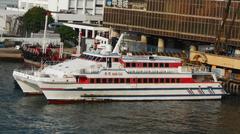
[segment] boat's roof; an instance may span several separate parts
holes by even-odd
[[[165,56],[161,56],[145,55],[136,55],[130,56],[124,55],[122,56],[115,53],[111,53],[108,55],[103,55],[98,53],[90,52],[84,52],[83,54],[92,56],[101,57],[110,57],[117,58],[122,57],[122,60],[125,61],[144,61],[142,60],[148,61],[152,61],[150,62],[155,61],[170,62],[176,61],[174,62],[177,62],[181,61],[181,58],[171,57]]]
[[[145,55],[143,56],[126,56],[122,57],[122,60],[127,62],[128,61],[144,61],[142,60],[151,62],[155,61],[168,62],[178,62],[182,60],[179,58],[164,56],[155,56],[149,55]]]
[[[113,53],[111,53],[107,55],[105,55],[98,53],[87,51],[88,52],[84,52],[83,54],[92,56],[101,57],[111,57],[115,58],[122,57],[120,55]]]
[[[87,60],[83,60],[78,58],[77,59],[69,60],[52,66],[46,67],[43,71],[48,74],[60,75],[59,76],[66,74],[64,73],[70,73],[75,72],[81,69],[81,68],[85,68],[95,65],[95,62]]]

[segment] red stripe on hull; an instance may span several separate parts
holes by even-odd
[[[44,88],[41,90],[64,90],[64,88]]]
[[[24,93],[24,96],[37,96],[44,95],[42,93]]]
[[[48,104],[74,104],[75,103],[80,102],[80,100],[47,100],[48,102]]]

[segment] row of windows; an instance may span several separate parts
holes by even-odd
[[[169,67],[169,63],[127,63],[126,62],[125,67]]]
[[[90,83],[180,83],[180,79],[178,78],[90,78]]]
[[[89,60],[100,62],[106,62],[106,57],[99,57],[88,55],[83,54],[79,57],[82,58]],[[119,62],[119,58],[111,58],[113,62]]]

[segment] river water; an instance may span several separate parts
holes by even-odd
[[[65,105],[48,105],[43,96],[24,96],[12,77],[12,70],[21,66],[21,63],[7,62],[0,61],[0,129],[0,133],[79,133],[83,134],[88,133],[95,133],[124,134],[128,133],[133,134],[157,134],[161,133],[165,134],[172,133],[187,133],[191,134],[196,133],[213,133],[220,134],[233,133],[240,134],[240,97],[232,96],[226,97],[222,100],[216,101],[171,101],[125,102],[84,103]]]

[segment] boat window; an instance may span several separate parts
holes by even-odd
[[[149,63],[148,67],[153,67],[153,64],[151,63]]]
[[[115,62],[119,62],[119,59],[117,58],[113,58],[114,63]]]
[[[143,63],[139,63],[135,66],[139,67],[143,67],[142,64]]]
[[[164,67],[164,64],[162,63],[160,63],[160,67]]]
[[[173,77],[171,80],[171,83],[175,83],[175,79]]]
[[[80,58],[85,58],[86,55],[82,54],[81,56],[80,54]]]
[[[94,60],[96,61],[100,61],[100,59],[102,58],[98,57]]]
[[[91,77],[90,82],[91,83],[95,83],[95,79],[92,79]]]
[[[154,81],[154,83],[158,83],[158,78],[155,78]]]
[[[86,59],[91,60],[92,58],[92,56],[90,56]]]
[[[143,83],[147,83],[148,82],[147,78],[144,78],[143,81]]]
[[[120,83],[124,83],[124,78],[121,78],[120,81]]]
[[[110,77],[108,80],[108,83],[112,83],[113,81]]]
[[[154,67],[158,67],[158,63],[154,63]]]
[[[96,83],[100,83],[100,78],[97,78],[96,81]]]
[[[166,83],[169,83],[170,81],[170,79],[168,78],[166,78]]]
[[[130,78],[127,78],[126,81],[126,83],[130,83]]]
[[[98,57],[92,56],[94,57],[90,60],[94,60]]]
[[[102,83],[107,83],[107,82],[106,78],[103,78],[102,81]]]
[[[140,78],[138,78],[138,83],[142,83],[142,79]]]
[[[149,83],[153,83],[153,79],[151,78],[149,78]]]
[[[89,55],[85,55],[85,59],[88,59],[89,57]]]
[[[130,63],[126,63],[126,67],[130,67]]]
[[[143,63],[143,67],[147,67],[147,63]]]
[[[162,78],[160,78],[160,83],[164,83],[164,79]]]
[[[176,80],[176,83],[180,83],[180,79],[178,77]]]
[[[169,67],[169,63],[167,63],[166,62],[165,67]]]
[[[114,78],[114,83],[119,83],[119,82],[118,78]]]
[[[106,58],[101,58],[100,62],[106,62]]]
[[[132,63],[132,67],[136,67],[136,63]]]

